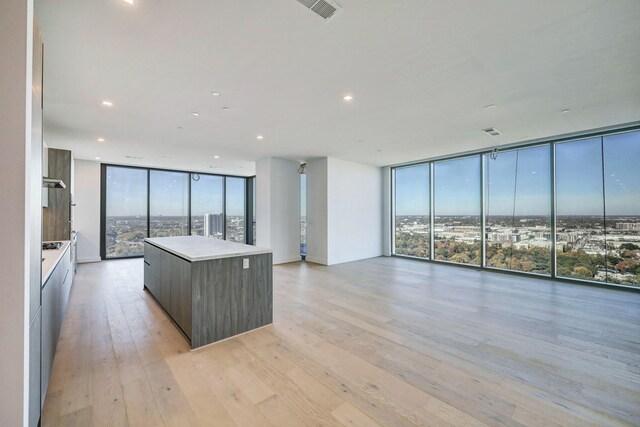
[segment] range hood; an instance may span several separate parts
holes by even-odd
[[[43,188],[64,189],[66,188],[66,186],[62,180],[58,179],[44,177],[43,180]]]

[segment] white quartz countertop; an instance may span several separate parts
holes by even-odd
[[[64,243],[60,249],[54,249],[42,250],[42,258],[43,258],[41,271],[42,275],[42,280],[41,284],[44,285],[44,284],[60,261],[66,251],[69,247],[71,241],[61,241]]]
[[[145,241],[176,255],[192,262],[223,258],[271,253],[271,249],[264,248],[207,237],[199,236],[182,236],[180,237],[170,237],[146,238]]]

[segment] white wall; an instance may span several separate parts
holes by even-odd
[[[382,255],[382,177],[381,168],[371,166],[329,157],[328,162],[328,265],[375,257]]]
[[[39,212],[41,186],[34,195],[30,185],[29,173],[34,167],[39,176],[41,164],[31,164],[31,126],[33,19],[33,0],[7,0],[2,2],[0,17],[0,114],[0,191],[2,202],[0,213],[0,224],[3,224],[2,243],[0,247],[0,336],[3,344],[0,353],[0,382],[4,385],[0,389],[0,425],[21,426],[27,424],[28,397],[29,323],[28,286],[30,278],[29,261],[32,251],[41,249],[32,247],[30,240],[30,225],[33,215],[32,202],[36,197],[38,204],[35,208]]]
[[[78,244],[77,255],[79,263],[100,261],[100,163],[95,161],[83,160],[75,160],[74,177],[74,201],[77,205],[74,209],[74,227],[78,234]]]
[[[256,162],[256,245],[271,248],[273,252],[273,260],[274,264],[286,263],[300,260],[300,178],[298,173],[299,163],[289,160],[278,158],[267,158]]]
[[[328,265],[328,239],[327,228],[328,224],[327,193],[327,185],[328,157],[314,159],[307,161],[306,169],[307,179],[307,254],[306,259],[311,262]]]
[[[320,158],[307,161],[307,260],[322,264],[329,265],[380,256],[383,252],[383,212],[382,193],[383,172],[381,168],[366,165],[334,158]]]

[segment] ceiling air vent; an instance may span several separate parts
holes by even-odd
[[[496,136],[501,135],[501,132],[500,132],[496,129],[492,127],[491,128],[487,128],[482,130],[482,131],[491,136]]]
[[[123,156],[127,159],[141,160],[144,158],[137,156],[129,155],[125,155]]]
[[[333,16],[341,7],[336,3],[332,1],[328,0],[297,0],[297,1],[323,18],[327,19]]]

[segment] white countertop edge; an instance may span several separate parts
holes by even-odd
[[[189,261],[192,262],[204,261],[217,259],[239,257],[272,253],[271,249],[259,247],[232,242],[222,241],[223,242],[231,243],[250,247],[250,249],[242,250],[235,252],[228,252],[220,254],[215,254],[199,256],[190,256],[176,249],[158,242],[157,239],[163,239],[161,238],[145,238],[144,242],[148,243]],[[193,236],[180,236],[183,237],[195,237]]]
[[[46,258],[42,263],[42,277],[41,288],[45,284],[55,269],[67,250],[69,249],[70,245],[70,241],[62,241],[63,245],[60,249],[54,250],[42,250],[42,258]],[[49,256],[45,256],[46,253]],[[51,260],[55,260],[52,263]]]

